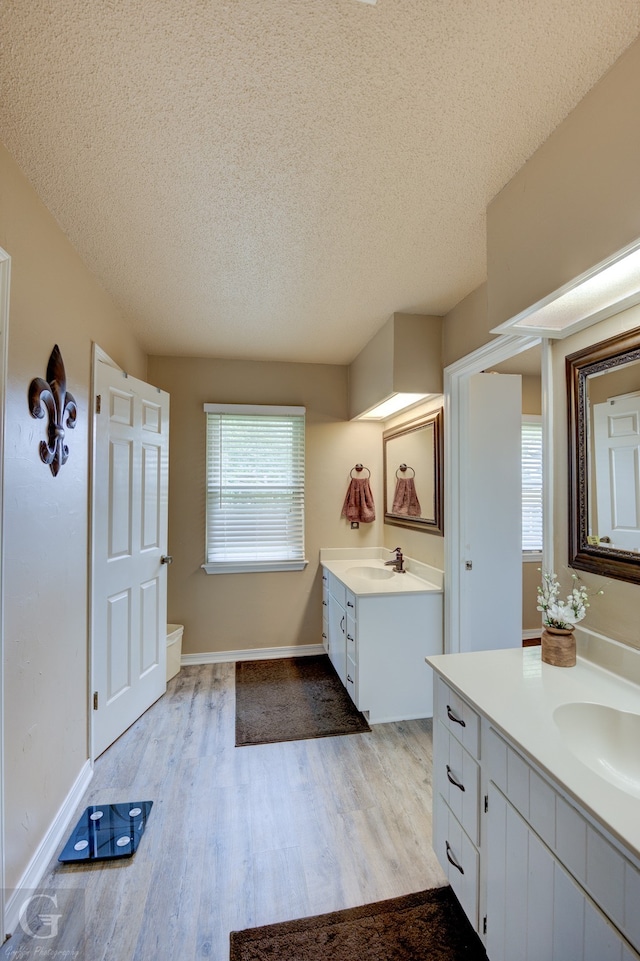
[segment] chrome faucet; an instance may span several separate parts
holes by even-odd
[[[401,573],[405,573],[403,565],[403,555],[402,550],[399,546],[391,551],[391,553],[395,553],[395,558],[386,562],[384,566],[388,566],[393,565],[394,572]]]

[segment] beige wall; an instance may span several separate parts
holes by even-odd
[[[96,339],[116,360],[140,377],[146,375],[146,361],[113,304],[86,268],[5,151],[0,146],[0,246],[12,257],[6,409],[4,679],[5,751],[6,886],[16,885],[87,759],[88,664],[87,653],[88,438],[91,341]],[[66,366],[68,387],[78,403],[77,428],[68,432],[69,460],[55,479],[39,458],[38,449],[44,426],[29,415],[26,390],[33,376],[45,377],[49,354],[57,341]]]
[[[447,367],[490,341],[494,337],[489,332],[491,325],[489,321],[487,303],[487,285],[483,284],[468,295],[453,308],[445,317],[443,331],[443,367]]]
[[[640,40],[636,40],[567,118],[489,205],[487,212],[487,272],[488,312],[494,326],[516,314],[639,237],[640,193],[638,186],[640,159]]]
[[[489,205],[487,216],[487,310],[493,326],[519,312],[638,237],[640,218],[640,194],[637,189],[640,164],[640,126],[637,121],[640,104],[640,43],[638,39]],[[554,566],[568,589],[567,500],[567,425],[564,355],[640,323],[638,307],[553,346],[554,474]],[[609,580],[605,596],[593,602],[584,625],[635,647],[640,647],[637,615],[640,587]],[[584,580],[595,589],[601,580],[585,573]]]
[[[168,611],[169,621],[184,624],[183,654],[316,644],[321,640],[321,578],[319,568],[320,547],[380,546],[382,539],[382,426],[377,423],[351,423],[347,421],[347,367],[340,366],[150,357],[149,380],[171,393],[169,548],[175,560],[169,571]],[[259,574],[205,574],[200,567],[204,560],[205,460],[205,417],[202,405],[207,402],[300,405],[306,406],[306,520],[305,543],[309,564],[304,572],[275,572]],[[370,468],[377,520],[354,531],[340,515],[351,469],[358,461]]]

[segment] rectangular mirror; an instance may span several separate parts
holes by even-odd
[[[636,330],[594,345],[566,357],[569,411],[569,564],[576,568],[640,584],[640,330]]]
[[[433,413],[394,429],[383,432],[383,453],[385,512],[385,523],[426,531],[439,535],[443,535],[443,413],[441,409]]]

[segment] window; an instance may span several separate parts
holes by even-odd
[[[542,459],[542,425],[540,416],[527,415],[522,421],[522,550],[525,555],[540,555],[543,548],[543,482]]]
[[[207,434],[206,477],[206,561],[203,566],[207,573],[220,573],[283,570],[302,570],[306,565],[304,554],[304,487],[305,409],[300,407],[279,407],[206,404]]]

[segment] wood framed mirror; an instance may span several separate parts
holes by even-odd
[[[383,470],[385,523],[425,531],[439,535],[443,533],[443,412],[441,409],[401,426],[383,433]]]
[[[640,327],[629,332],[586,348],[566,357],[568,404],[569,474],[569,564],[574,568],[640,584]]]

